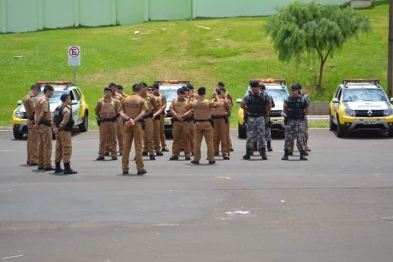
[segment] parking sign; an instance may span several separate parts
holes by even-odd
[[[68,49],[68,66],[80,66],[81,64],[81,47],[79,46],[69,46]]]

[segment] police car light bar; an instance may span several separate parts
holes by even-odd
[[[261,83],[285,83],[286,81],[285,79],[281,78],[269,78],[265,79],[250,79],[250,82],[255,81],[257,81]]]
[[[352,83],[372,83],[379,84],[379,79],[377,78],[369,78],[359,79],[353,78],[349,78],[347,79],[343,79],[343,84]]]
[[[175,84],[188,83],[191,81],[187,80],[156,80],[155,83],[162,84]]]
[[[73,83],[70,81],[38,81],[37,83],[38,85],[49,84],[64,85],[69,85]]]

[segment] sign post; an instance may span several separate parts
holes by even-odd
[[[76,86],[76,67],[81,65],[81,47],[79,46],[69,46],[68,49],[68,66],[72,66],[74,67],[73,72],[73,82]]]

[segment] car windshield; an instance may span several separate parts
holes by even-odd
[[[370,89],[360,88],[358,89],[344,89],[343,92],[343,97],[342,101],[345,102],[354,102],[373,101],[381,101],[386,102],[387,100],[386,96],[383,90],[381,89]]]
[[[267,89],[265,92],[273,98],[273,101],[277,102],[281,101],[285,101],[286,98],[287,100],[288,94],[286,91],[286,89]]]
[[[166,98],[167,102],[173,102],[171,101],[175,98],[177,98],[177,90],[175,89],[170,89],[165,90],[160,90],[160,94],[161,92]]]
[[[68,91],[63,91],[63,90],[61,91],[55,91],[53,92],[53,96],[50,98],[49,103],[52,104],[59,103],[61,95],[65,93],[68,93]],[[36,97],[37,101],[39,99],[43,96],[43,92],[40,92]]]

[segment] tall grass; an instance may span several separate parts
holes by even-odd
[[[324,75],[324,87],[321,91],[316,89],[319,62],[313,55],[305,59],[288,63],[280,62],[264,29],[267,18],[242,18],[163,22],[151,22],[135,25],[112,27],[65,29],[19,34],[10,34],[0,35],[0,86],[2,94],[0,117],[0,126],[11,126],[11,115],[17,100],[21,99],[28,91],[30,86],[38,80],[72,80],[73,68],[67,65],[67,47],[73,45],[82,46],[82,65],[77,68],[77,83],[83,91],[92,112],[96,102],[103,94],[103,88],[111,81],[124,85],[126,93],[130,93],[132,84],[142,81],[151,83],[156,79],[189,79],[196,87],[205,86],[211,89],[215,88],[218,81],[224,81],[233,98],[239,98],[243,95],[249,79],[267,77],[285,77],[289,85],[295,82],[300,82],[311,96],[312,101],[330,101],[333,91],[345,77],[376,77],[381,79],[383,86],[386,86],[387,64],[388,6],[385,2],[370,9],[361,11],[371,19],[373,30],[369,35],[361,35],[347,43],[342,50],[338,50],[326,63]],[[200,28],[195,25],[202,25],[212,30]],[[237,120],[234,116],[231,122],[234,126]],[[14,56],[24,56],[16,60]]]

